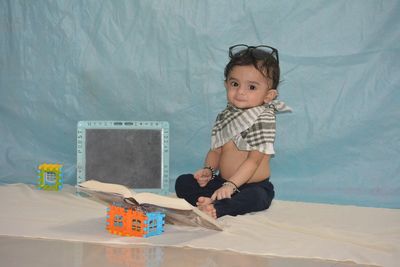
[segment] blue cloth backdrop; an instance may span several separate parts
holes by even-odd
[[[272,161],[272,180],[276,187],[278,199],[396,208],[400,208],[400,2],[393,0],[380,1],[348,0],[327,1],[203,0],[113,0],[29,1],[0,0],[0,183],[35,183],[37,164],[44,162],[59,162],[65,164],[66,183],[76,184],[76,125],[78,120],[164,120],[170,122],[170,168],[171,190],[176,176],[199,168],[209,147],[210,130],[216,115],[226,104],[223,82],[223,69],[228,59],[227,48],[234,44],[266,44],[279,48],[282,73],[279,97],[294,109],[294,113],[279,115],[275,157]]]

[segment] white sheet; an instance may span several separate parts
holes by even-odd
[[[275,200],[268,211],[234,217],[225,216],[219,219],[225,228],[223,232],[219,232],[200,228],[182,227],[167,225],[162,235],[147,238],[122,237],[109,234],[105,229],[105,205],[75,195],[73,187],[67,186],[60,192],[41,191],[24,184],[0,186],[0,235],[41,238],[114,244],[144,244],[158,246],[187,247],[221,250],[229,250],[252,254],[286,257],[314,258],[327,260],[350,261],[358,263],[385,266],[396,266],[400,258],[400,210],[292,202]]]

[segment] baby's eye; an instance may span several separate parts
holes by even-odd
[[[239,85],[237,82],[233,81],[231,83],[232,88],[233,87],[238,87]]]
[[[250,85],[249,88],[251,90],[256,90],[257,89],[255,85]]]

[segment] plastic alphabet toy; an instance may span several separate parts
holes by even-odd
[[[63,165],[61,164],[50,164],[44,163],[40,165],[39,165],[37,170],[38,174],[38,181],[37,188],[40,189],[54,191],[58,191],[62,189],[63,185]]]
[[[160,212],[148,212],[120,203],[114,203],[107,208],[107,221],[106,228],[110,233],[123,236],[150,237],[150,236],[159,235],[164,231],[165,218],[165,214]]]

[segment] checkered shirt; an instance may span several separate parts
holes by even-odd
[[[229,104],[217,117],[212,131],[211,140],[211,148],[214,149],[219,147],[232,140],[238,148],[240,150],[250,151],[257,150],[265,154],[275,154],[273,145],[275,140],[276,127],[275,112],[280,111],[291,111],[283,102],[277,101],[272,101],[274,102],[252,108],[246,109],[239,109]]]

